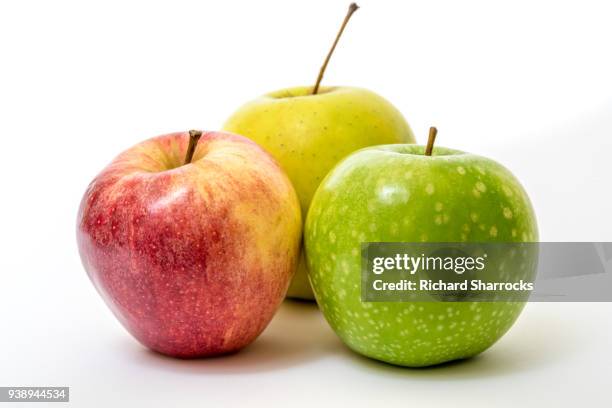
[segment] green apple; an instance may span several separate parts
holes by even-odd
[[[311,95],[312,87],[298,87],[269,93],[245,105],[226,121],[223,129],[250,138],[262,146],[276,158],[288,175],[297,192],[305,219],[311,199],[318,186],[329,170],[348,154],[364,147],[381,144],[414,142],[412,131],[400,112],[390,103],[380,96],[368,90],[349,87],[322,87],[317,95]],[[303,256],[288,294],[293,297],[312,299],[312,293],[307,278],[305,262]]]
[[[345,158],[322,182],[312,200],[305,227],[305,245],[310,276],[316,299],[328,322],[346,345],[355,351],[368,357],[403,366],[426,366],[474,356],[491,346],[511,327],[523,308],[522,302],[362,302],[360,244],[364,242],[522,242],[537,241],[538,236],[536,220],[527,194],[513,175],[501,165],[489,159],[447,148],[434,148],[432,157],[425,155],[423,146],[396,144],[363,149]]]

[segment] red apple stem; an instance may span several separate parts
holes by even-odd
[[[189,143],[184,164],[188,164],[191,163],[195,150],[197,144],[199,140],[202,135],[202,131],[198,130],[190,130],[189,133],[189,138],[190,136]]]
[[[311,94],[315,95],[318,93],[320,84],[323,78],[325,71],[333,53],[340,38],[348,22],[353,14],[360,7],[355,3],[351,3],[348,9],[348,11],[339,30],[331,48],[328,53],[323,64],[320,69],[315,85]]]
[[[433,149],[435,140],[436,139],[437,131],[436,127],[431,126],[429,130],[429,135],[425,153],[426,156],[431,156],[432,154]]]

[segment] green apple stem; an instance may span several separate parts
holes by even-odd
[[[437,131],[436,127],[430,127],[428,140],[425,152],[426,157],[427,156],[431,156],[432,154],[433,149],[435,140],[436,139]]]
[[[351,3],[349,7],[346,15],[338,33],[335,39],[331,48],[328,53],[324,62],[320,69],[315,85],[311,94],[315,95],[318,93],[319,87],[328,64],[339,40],[348,22],[353,14],[360,7],[355,3]]]
[[[185,165],[191,163],[195,150],[197,144],[199,140],[202,135],[202,131],[198,130],[190,130],[189,133],[189,143],[184,163]]]

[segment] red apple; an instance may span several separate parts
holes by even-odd
[[[284,297],[296,266],[301,236],[300,206],[291,183],[272,157],[253,142],[241,136],[219,132],[205,132],[199,141],[192,137],[196,152],[187,153],[191,134],[183,132],[165,135],[142,142],[121,154],[93,180],[83,197],[78,215],[77,240],[82,262],[91,280],[112,311],[131,334],[144,345],[163,354],[185,358],[216,355],[236,351],[253,341],[267,325]]]

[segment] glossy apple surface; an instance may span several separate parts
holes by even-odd
[[[244,105],[229,118],[224,126],[225,130],[243,135],[257,142],[276,158],[287,173],[296,189],[305,219],[314,192],[327,173],[343,158],[354,151],[368,146],[393,143],[414,143],[414,137],[409,126],[399,111],[390,103],[379,95],[364,89],[348,87],[322,87],[317,95],[310,95],[312,87],[298,87],[272,92]],[[298,270],[289,291],[289,296],[313,300],[312,291],[308,282],[306,264],[302,256]]]
[[[424,147],[412,145],[390,145],[364,149],[347,157],[325,179],[314,196],[305,226],[305,244],[311,280],[318,304],[335,332],[353,350],[368,357],[403,366],[426,366],[474,356],[491,346],[511,327],[523,308],[524,303],[514,302],[361,302],[361,242],[520,242],[537,241],[538,235],[536,221],[528,196],[517,180],[507,169],[489,159],[445,148],[434,148],[434,156],[424,156]]]
[[[144,345],[163,354],[185,358],[216,355],[236,351],[253,341],[266,326],[284,297],[298,261],[301,232],[301,219],[298,199],[290,182],[272,157],[253,142],[240,136],[218,132],[205,132],[198,143],[191,164],[183,165],[189,138],[188,133],[175,133],[147,140],[121,154],[92,181],[83,197],[78,215],[77,240],[83,264],[94,285],[115,315],[132,335]]]

